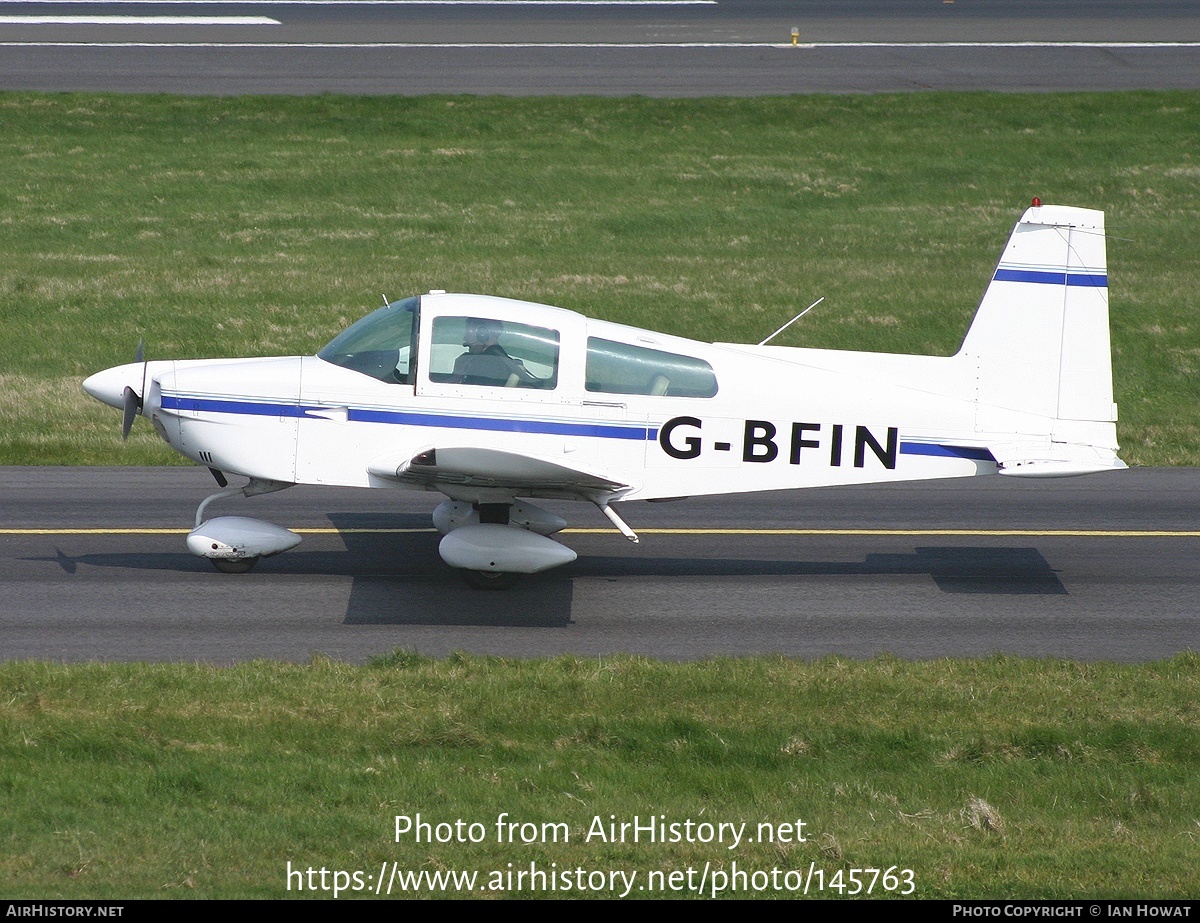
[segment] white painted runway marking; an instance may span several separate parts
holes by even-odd
[[[408,5],[425,6],[467,5],[478,6],[681,6],[718,5],[719,0],[253,0],[254,5],[317,5],[330,6],[369,5],[402,6]],[[0,5],[19,4],[44,4],[68,2],[72,5],[121,3],[125,5],[165,5],[169,4],[186,5],[245,5],[245,0],[4,0]]]
[[[575,48],[624,49],[673,48],[784,48],[790,45],[767,43],[506,43],[404,43],[271,42],[127,42],[7,41],[0,43],[0,47],[105,47],[184,48],[337,49],[489,49],[509,50]]]
[[[261,16],[144,16],[100,15],[87,16],[77,15],[0,15],[0,25],[281,25],[281,21]]]
[[[788,43],[754,42],[556,42],[529,43],[475,42],[450,43],[412,42],[379,42],[375,43],[347,42],[71,42],[58,41],[0,41],[0,47],[132,47],[161,48],[360,49],[486,49],[509,50],[540,49],[684,49],[708,48],[729,49],[818,49],[865,48],[896,49],[927,48],[997,48],[1147,49],[1155,50],[1200,48],[1200,42],[947,42],[925,43],[828,43],[792,45]]]
[[[1140,41],[1007,41],[940,41],[936,42],[852,42],[802,43],[797,47],[818,48],[1020,48],[1097,48],[1108,49],[1131,48],[1159,48],[1200,47],[1200,42]]]

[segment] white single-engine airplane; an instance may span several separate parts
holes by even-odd
[[[200,504],[187,547],[225,571],[238,572],[301,541],[287,529],[244,517],[202,518],[210,501],[239,493],[252,496],[299,484],[424,489],[447,495],[433,514],[443,559],[476,586],[494,587],[576,559],[575,552],[549,537],[566,526],[565,520],[528,502],[528,497],[591,501],[630,542],[639,539],[614,508],[614,502],[990,474],[1052,478],[1120,469],[1113,402],[1103,212],[1042,205],[1036,198],[1015,228],[957,355],[941,357],[699,342],[592,319],[572,311],[509,299],[435,291],[388,304],[351,325],[314,357],[141,361],[96,373],[83,383],[89,395],[124,411],[124,435],[139,412],[174,449],[211,470],[223,488],[228,474],[245,475],[250,483],[214,494]]]

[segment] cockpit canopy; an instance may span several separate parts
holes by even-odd
[[[710,362],[696,356],[644,344],[643,332],[585,318],[562,309],[478,296],[445,296],[438,292],[437,308],[424,325],[430,342],[423,348],[427,385],[461,385],[554,391],[560,384],[560,351],[569,369],[583,368],[582,388],[587,393],[664,397],[709,398],[717,395],[718,383]],[[318,358],[389,384],[417,385],[417,346],[422,296],[411,297],[385,305],[350,326],[318,353]],[[564,339],[564,331],[574,330],[574,339]]]

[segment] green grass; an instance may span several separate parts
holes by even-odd
[[[307,666],[255,663],[238,666],[0,664],[0,897],[288,897],[286,867],[377,871],[385,861],[416,871],[549,867],[636,871],[703,869],[797,870],[910,867],[917,897],[1193,897],[1200,850],[1200,791],[1195,784],[1200,665],[1194,654],[1151,665],[1077,664],[1009,658],[951,662],[744,659],[668,665],[630,657],[517,661],[456,655],[440,662],[401,652],[364,668],[319,659]],[[805,842],[718,844],[585,841],[587,830],[613,816],[736,823],[804,823]],[[412,834],[395,839],[395,817],[420,815],[427,823],[479,822],[487,832],[480,843],[416,843]],[[503,811],[518,823],[565,824],[569,842],[499,843],[494,824]]]
[[[1102,208],[1108,212],[1113,339],[1124,458],[1134,464],[1190,464],[1200,456],[1195,252],[1200,251],[1200,92],[1107,94],[927,94],[710,100],[415,98],[199,98],[1,94],[0,307],[8,335],[0,343],[0,383],[12,398],[0,406],[0,464],[172,463],[171,453],[144,428],[123,447],[114,413],[77,395],[78,380],[100,368],[130,360],[141,337],[151,357],[310,353],[381,299],[435,288],[486,292],[554,303],[596,316],[701,339],[757,341],[820,295],[827,301],[777,341],[785,344],[946,354],[956,349],[1012,225],[1034,194],[1048,202]]]

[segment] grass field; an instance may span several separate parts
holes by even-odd
[[[1123,456],[1133,464],[1188,464],[1200,457],[1197,321],[1191,304],[1200,242],[1200,93],[1030,95],[951,94],[691,100],[608,99],[364,98],[236,99],[0,94],[0,253],[0,307],[9,333],[0,344],[0,387],[17,398],[0,404],[0,464],[173,463],[147,427],[121,446],[112,413],[81,396],[77,383],[93,370],[130,360],[141,337],[151,358],[309,353],[382,299],[437,288],[516,296],[704,340],[758,340],[819,296],[826,301],[778,343],[946,354],[955,351],[1012,225],[1031,199],[1101,208],[1108,212],[1113,334]]]
[[[439,662],[402,652],[365,668],[321,660],[306,666],[254,663],[237,666],[0,664],[0,897],[312,897],[288,885],[287,868],[379,872],[386,862],[414,872],[476,871],[475,897],[556,896],[549,886],[513,887],[490,873],[529,868],[635,872],[634,892],[655,873],[713,870],[824,872],[825,897],[849,896],[852,869],[892,869],[898,881],[888,890],[879,876],[872,896],[1051,898],[1195,896],[1200,850],[1200,791],[1195,784],[1200,665],[1194,655],[1142,667],[998,659],[958,662],[745,659],[669,665],[630,657],[517,661],[457,656]],[[745,837],[766,839],[757,824],[771,823],[777,842],[686,842],[619,842],[608,840],[609,821],[631,822],[634,816],[678,824],[747,824]],[[419,815],[429,826],[479,823],[479,842],[418,843],[412,831],[397,839],[395,817]],[[761,877],[717,896],[792,896]],[[499,842],[495,821],[506,812],[532,842]],[[588,896],[614,896],[607,886]]]

